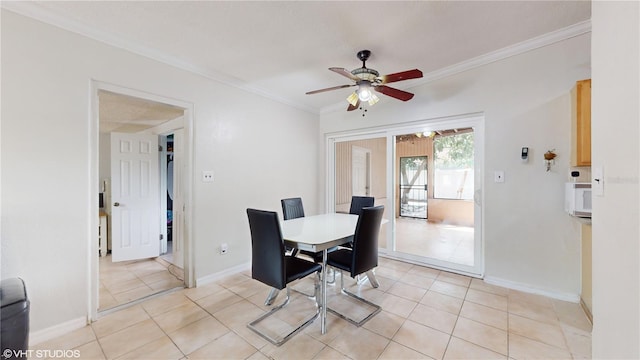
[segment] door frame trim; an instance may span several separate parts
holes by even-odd
[[[193,182],[194,147],[193,124],[194,104],[192,103],[125,87],[102,81],[91,79],[89,88],[90,94],[88,148],[90,173],[88,174],[89,188],[88,199],[94,200],[99,192],[99,104],[98,91],[103,90],[171,105],[184,109],[185,149],[185,189],[184,193],[185,209],[184,244],[185,257],[184,262],[184,283],[189,288],[195,286],[195,269],[193,245]],[[89,201],[87,205],[87,212],[90,216],[88,233],[87,260],[87,279],[89,285],[87,289],[87,319],[89,323],[98,319],[99,280],[98,246],[97,242],[99,218],[98,213],[99,209],[96,201]]]

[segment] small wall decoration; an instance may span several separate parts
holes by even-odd
[[[557,154],[555,153],[555,149],[551,149],[553,150],[548,150],[545,154],[544,152],[544,157],[546,164],[546,171],[550,171],[551,165],[553,165],[555,163],[554,159],[556,158]]]

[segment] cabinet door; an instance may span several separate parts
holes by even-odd
[[[572,166],[591,166],[591,79],[578,81],[572,92]]]

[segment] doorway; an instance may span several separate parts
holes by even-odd
[[[99,184],[96,188],[102,198],[100,212],[107,217],[108,250],[95,253],[91,244],[92,263],[91,318],[96,320],[98,312],[138,300],[170,289],[192,285],[193,280],[188,238],[188,200],[191,193],[189,177],[191,166],[191,136],[186,136],[191,123],[191,112],[190,105],[127,89],[118,88],[112,85],[95,82],[93,110],[98,141],[95,147],[95,167]],[[145,184],[141,191],[149,198],[154,199],[151,206],[143,205],[140,212],[132,200],[120,200],[123,194],[131,195],[140,184]],[[114,157],[114,153],[137,152],[149,155],[140,167],[134,162]],[[127,139],[153,139],[147,143],[131,141],[131,145],[122,146],[122,134]],[[136,247],[137,240],[152,251],[142,254],[131,249]],[[139,213],[151,210],[153,222],[146,223]],[[173,258],[169,261],[161,256],[169,251]],[[167,213],[167,196],[170,200],[171,213]],[[172,149],[167,151],[166,143],[169,138]],[[130,226],[133,221],[141,221],[142,225]],[[124,257],[116,252],[125,248]],[[117,188],[124,184],[125,189]]]
[[[184,185],[184,129],[178,129],[166,134],[160,135],[161,183],[161,241],[160,258],[182,271],[184,262]]]
[[[384,188],[372,192],[377,204],[385,204],[385,218],[389,220],[380,234],[379,253],[392,258],[473,276],[482,276],[484,265],[482,254],[482,179],[476,175],[483,167],[483,135],[484,117],[480,114],[399,125],[369,133],[362,131],[327,136],[328,178],[327,185],[327,211],[345,211],[349,199],[353,180],[344,169],[349,169],[345,154],[349,154],[353,146],[368,148],[384,148],[379,154],[372,149],[372,157],[379,159],[371,162],[373,185],[377,182]],[[377,164],[381,158],[384,164]]]
[[[406,217],[422,219],[427,219],[427,215],[428,203],[427,198],[428,184],[427,156],[411,156],[409,157],[400,157],[399,170],[400,177],[399,181],[400,213],[400,217]]]
[[[395,135],[398,182],[397,202],[400,215],[395,218],[395,238],[393,251],[397,256],[409,258],[419,258],[426,263],[460,271],[467,271],[475,268],[476,256],[475,205],[474,201],[475,187],[475,139],[473,127],[452,127],[447,126]],[[427,218],[427,204],[430,212]]]

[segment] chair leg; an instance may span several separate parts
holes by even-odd
[[[315,277],[314,280],[314,297],[316,301],[316,306],[321,307],[322,305],[322,300],[320,294],[321,280],[321,276],[319,272],[318,271],[316,279]]]
[[[317,299],[317,289],[314,289],[314,294],[311,294],[311,295],[297,289],[293,288],[292,290],[296,292],[305,296],[310,299]],[[320,273],[318,273],[318,279],[320,279]]]
[[[264,304],[267,306],[268,306],[272,305],[278,295],[280,290],[275,288],[272,288],[266,299]]]
[[[269,317],[281,309],[289,303],[290,299],[290,289],[287,285],[287,291],[286,298],[283,303],[275,307],[267,313],[259,317],[248,324],[247,327],[268,341],[277,346],[281,345],[290,339],[294,335],[313,322],[319,315],[320,311],[316,300],[316,311],[314,315],[307,319],[293,330],[279,339],[277,339],[259,330],[256,325],[263,320]],[[314,285],[314,295],[318,300],[318,284],[317,281]]]
[[[370,270],[366,272],[367,277],[369,280],[369,281],[373,288],[378,288],[379,286],[379,284],[377,280],[373,271],[374,270]]]
[[[331,308],[327,307],[327,310],[346,320],[359,327],[361,326],[381,311],[381,307],[361,297],[346,290],[344,286],[344,275],[342,271],[340,271],[341,283],[341,291],[342,293],[355,299],[372,307],[374,310],[362,320],[358,321],[347,316]]]
[[[331,268],[327,269],[330,270],[331,270],[332,276],[331,280],[328,279],[327,284],[329,284],[334,285],[336,280],[336,273],[335,269]]]
[[[365,273],[366,275],[367,276],[362,276],[361,274],[356,276],[356,283],[359,285],[363,284],[368,278],[371,284],[373,288],[378,288],[379,284],[375,276],[374,270],[370,270]]]

